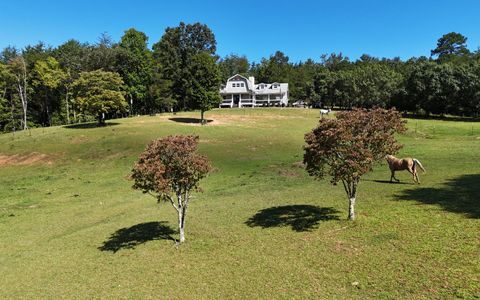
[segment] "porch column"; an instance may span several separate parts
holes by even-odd
[[[230,103],[232,109],[233,107],[233,94],[231,94],[231,105]]]
[[[241,108],[242,106],[242,94],[239,94],[239,106],[237,107]]]
[[[270,107],[270,94],[268,94],[267,97],[267,106]]]

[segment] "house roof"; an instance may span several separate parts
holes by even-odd
[[[245,80],[247,85],[247,89],[252,90],[254,89],[254,87],[251,81],[247,78],[246,77],[239,74],[236,74],[227,79],[227,82],[239,77]]]
[[[248,78],[239,74],[235,74],[227,79],[227,82],[234,80],[234,81],[241,80],[246,82],[246,89],[257,94],[268,94],[286,92],[288,91],[288,83],[281,83],[275,82],[270,84],[264,83],[253,84]],[[226,89],[227,89],[226,85],[222,85],[221,88],[222,91],[227,92]],[[259,88],[262,86],[264,88]]]

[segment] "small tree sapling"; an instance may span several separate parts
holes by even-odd
[[[349,205],[348,220],[355,220],[355,207],[357,189],[361,176],[371,170],[374,162],[381,160],[387,154],[395,154],[402,146],[396,141],[395,134],[406,131],[405,123],[398,112],[394,109],[388,110],[378,108],[372,110],[358,109],[337,113],[337,119],[321,119],[317,127],[305,135],[304,162],[308,173],[317,179],[321,179],[330,174],[333,185],[341,180],[349,199]]]
[[[133,188],[141,190],[154,196],[158,202],[163,201],[170,202],[177,212],[179,225],[180,243],[185,242],[185,219],[192,191],[200,191],[199,185],[199,181],[207,175],[212,169],[209,161],[207,157],[197,153],[198,141],[198,136],[179,136],[169,136],[152,141],[141,155],[139,159],[134,166],[131,176],[134,181]]]

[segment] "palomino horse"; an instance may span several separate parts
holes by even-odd
[[[423,172],[426,173],[426,171],[420,162],[420,161],[414,158],[406,158],[400,159],[395,157],[391,155],[386,155],[385,158],[387,160],[389,167],[391,171],[391,175],[390,182],[394,179],[398,182],[400,181],[395,178],[395,171],[408,170],[412,174],[414,182],[420,184],[419,178],[417,172],[416,166],[418,165]]]

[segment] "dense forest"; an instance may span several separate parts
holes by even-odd
[[[279,51],[257,63],[249,61],[247,57],[234,54],[223,57],[217,56],[215,35],[208,26],[200,23],[190,24],[181,23],[177,26],[166,28],[164,35],[149,49],[147,35],[132,28],[127,30],[118,42],[112,40],[107,34],[103,34],[95,44],[83,43],[72,39],[56,47],[50,47],[41,42],[21,49],[6,47],[0,54],[0,130],[4,132],[34,127],[76,123],[98,119],[100,123],[109,118],[174,110],[207,110],[220,101],[218,86],[234,73],[257,77],[256,82],[288,82],[290,86],[290,102],[301,100],[315,106],[344,108],[361,107],[395,107],[401,111],[424,115],[453,115],[478,117],[480,112],[480,51],[470,51],[466,46],[467,38],[458,33],[452,32],[444,35],[438,39],[436,47],[433,40],[430,56],[414,57],[404,61],[399,58],[378,58],[363,54],[356,62],[340,54],[319,55],[320,59],[292,63],[286,55]]]

